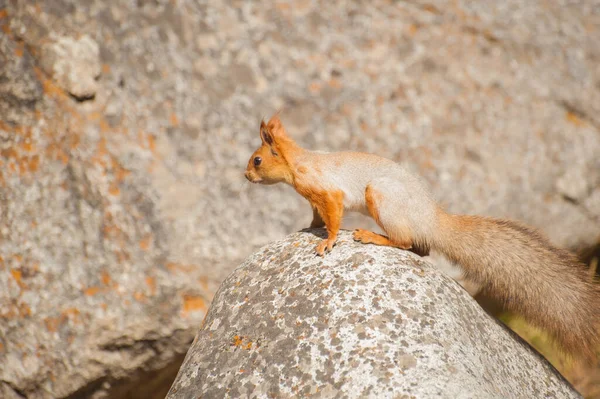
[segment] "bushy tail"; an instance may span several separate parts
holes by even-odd
[[[553,246],[547,238],[534,229],[515,222],[474,216],[460,216],[441,213],[438,233],[430,245],[463,268],[466,278],[481,284],[486,293],[502,303],[509,310],[520,314],[533,324],[543,329],[551,335],[567,354],[580,356],[589,363],[597,360],[597,352],[600,347],[599,325],[600,321],[600,286],[593,282],[584,265],[568,252]]]

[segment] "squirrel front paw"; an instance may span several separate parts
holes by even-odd
[[[316,253],[320,256],[324,256],[326,252],[330,252],[335,244],[336,243],[336,239],[331,239],[327,238],[329,239],[324,239],[317,245],[315,249]]]

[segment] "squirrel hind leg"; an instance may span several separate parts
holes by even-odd
[[[407,250],[413,250],[413,238],[409,227],[398,223],[398,220],[390,220],[387,208],[393,206],[380,190],[372,184],[366,186],[365,195],[365,199],[368,212],[371,216],[387,235],[387,237],[375,233],[367,232],[363,230],[358,233],[358,237],[368,240],[379,245],[387,245]],[[361,238],[360,242],[365,242]]]

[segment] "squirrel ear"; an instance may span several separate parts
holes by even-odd
[[[273,138],[266,125],[263,120],[262,122],[261,120],[260,132],[261,140],[268,145],[272,145],[273,143]]]
[[[273,115],[266,125],[266,130],[271,134],[272,138],[276,141],[280,139],[287,139],[287,134],[283,125],[280,119],[279,115],[281,111],[279,111],[274,115]]]

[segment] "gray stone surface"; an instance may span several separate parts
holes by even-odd
[[[283,106],[283,120],[302,145],[321,150],[353,149],[375,152],[408,165],[426,178],[437,197],[453,211],[515,217],[542,228],[556,243],[573,248],[593,246],[600,232],[599,48],[600,44],[599,2],[527,1],[440,2],[332,1],[317,4],[303,0],[265,4],[241,1],[159,0],[44,0],[40,1],[0,0],[0,335],[0,396],[41,398],[74,396],[119,397],[136,392],[151,373],[173,369],[192,339],[218,284],[240,261],[261,246],[309,224],[311,215],[307,203],[287,187],[251,187],[241,175],[249,154],[260,142],[257,133],[260,118]],[[101,74],[95,82],[95,98],[78,102],[75,91],[45,67],[45,50],[64,40],[78,42],[87,36],[98,45]],[[98,74],[94,55],[91,69],[83,71],[89,84]],[[349,216],[347,226],[365,223]],[[72,62],[60,57],[52,62]]]
[[[548,363],[498,322],[486,314],[469,295],[452,280],[409,252],[354,243],[348,231],[343,233],[333,252],[322,258],[315,255],[313,249],[318,237],[308,232],[291,235],[262,249],[250,257],[223,282],[169,393],[168,399],[199,398],[234,398],[307,397],[344,398],[573,398],[580,397]]]
[[[61,37],[43,46],[40,61],[46,73],[50,75],[62,88],[79,100],[91,99],[95,96],[97,89],[96,79],[100,77],[101,69],[98,44],[88,35],[84,35],[77,39],[69,37]]]

